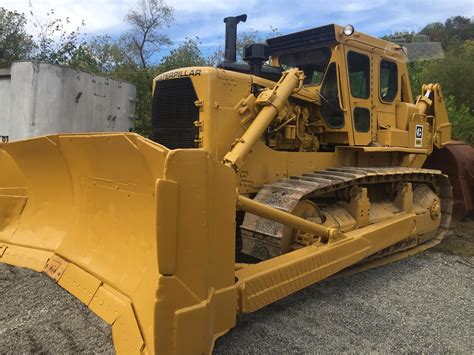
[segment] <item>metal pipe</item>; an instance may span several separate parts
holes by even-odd
[[[295,89],[299,87],[300,82],[304,76],[298,69],[294,68],[284,73],[280,80],[272,90],[267,90],[261,93],[255,102],[263,107],[259,113],[244,133],[241,138],[237,139],[231,149],[224,157],[224,163],[237,171],[243,166],[245,157],[248,155],[255,144],[260,138],[282,108]]]
[[[232,63],[236,62],[236,50],[237,28],[237,24],[240,22],[246,22],[247,16],[248,15],[244,14],[239,16],[233,17],[228,17],[224,18],[224,23],[226,24],[225,39],[225,63]]]
[[[337,236],[339,233],[336,229],[323,226],[292,214],[269,206],[246,197],[238,195],[237,206],[241,209],[245,211],[259,216],[294,228],[303,232],[318,236],[329,240]]]
[[[423,91],[427,90],[426,91],[424,95],[419,97],[416,103],[416,106],[420,114],[425,114],[432,105],[432,101],[430,98],[430,96],[432,92],[432,84],[427,84],[429,85],[423,85]]]

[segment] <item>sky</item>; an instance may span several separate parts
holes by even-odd
[[[443,21],[449,17],[459,15],[474,18],[474,0],[431,1],[425,0],[366,0],[360,1],[342,0],[338,1],[304,0],[258,0],[235,1],[223,0],[219,1],[207,0],[169,0],[166,2],[175,9],[175,21],[166,32],[177,47],[187,37],[199,37],[204,52],[211,52],[223,44],[224,27],[223,18],[227,16],[234,16],[246,13],[248,17],[247,22],[239,25],[239,30],[257,30],[264,38],[270,35],[270,27],[277,28],[280,33],[284,34],[332,23],[343,25],[352,24],[359,31],[378,36],[394,33],[398,31],[420,31],[428,22]],[[136,0],[32,0],[35,12],[40,19],[50,9],[55,9],[55,14],[62,18],[70,17],[73,26],[77,26],[83,19],[86,24],[84,30],[89,36],[106,34],[115,37],[127,29],[123,21],[125,13],[136,5]],[[28,0],[0,0],[0,7],[29,13]]]

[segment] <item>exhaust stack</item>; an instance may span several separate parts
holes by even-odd
[[[227,17],[223,20],[226,25],[225,38],[225,58],[224,63],[232,63],[236,62],[236,49],[237,31],[237,27],[238,23],[242,22],[246,22],[247,18],[247,14],[243,14],[235,17]]]

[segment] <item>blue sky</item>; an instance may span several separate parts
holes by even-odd
[[[401,30],[418,31],[428,22],[443,21],[450,16],[461,15],[472,18],[474,14],[474,0],[431,1],[423,0],[400,1],[376,0],[350,1],[290,0],[249,0],[238,2],[232,1],[192,0],[168,0],[167,3],[175,8],[175,21],[169,29],[168,34],[177,46],[187,37],[199,36],[204,52],[212,51],[217,47],[223,45],[224,17],[247,13],[248,17],[247,23],[238,25],[240,30],[258,30],[265,38],[271,26],[277,28],[283,34],[331,23],[346,24],[353,24],[357,30],[379,36],[396,32]],[[136,0],[33,0],[35,11],[40,17],[49,9],[54,8],[57,15],[71,18],[73,25],[79,24],[83,19],[86,23],[85,31],[90,35],[107,35],[116,36],[126,30],[123,18],[127,10],[136,4]],[[28,0],[0,0],[0,6],[24,12],[28,12]],[[166,49],[162,54],[166,54]]]

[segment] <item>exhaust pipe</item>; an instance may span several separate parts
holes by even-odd
[[[241,22],[246,22],[247,18],[247,14],[243,14],[235,17],[227,17],[223,20],[226,25],[225,40],[225,58],[224,63],[232,63],[236,62],[236,51],[237,29],[237,24]]]

